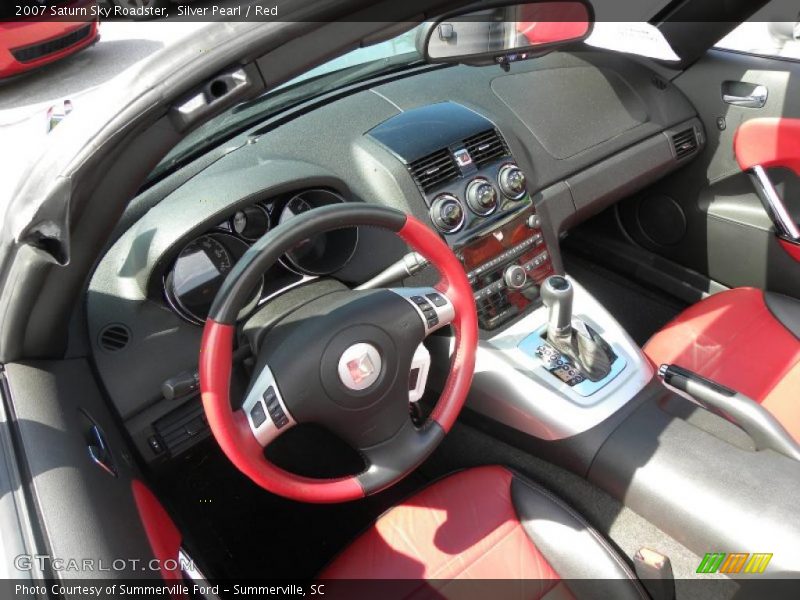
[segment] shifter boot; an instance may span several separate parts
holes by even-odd
[[[567,335],[548,337],[547,341],[558,351],[570,358],[584,375],[592,381],[600,381],[610,374],[612,363],[616,357],[611,349],[601,336],[584,323],[577,321],[575,325]]]

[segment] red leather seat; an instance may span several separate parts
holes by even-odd
[[[800,301],[779,294],[765,293],[755,288],[738,288],[711,296],[687,309],[649,340],[643,349],[657,367],[662,364],[676,364],[744,394],[758,402],[775,417],[796,440],[800,441]]]
[[[323,571],[319,579],[374,579],[415,580],[381,593],[404,598],[416,597],[453,584],[452,579],[504,579],[527,580],[524,598],[588,597],[593,598],[648,598],[626,564],[603,538],[569,507],[546,490],[504,468],[492,466],[469,469],[440,480],[386,513]]]

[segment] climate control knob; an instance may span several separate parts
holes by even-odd
[[[504,195],[514,200],[521,199],[525,194],[527,190],[526,183],[526,177],[519,167],[514,164],[508,164],[501,167],[498,176],[498,180],[500,188]]]
[[[459,230],[463,226],[465,218],[463,206],[456,197],[448,194],[441,194],[434,199],[430,208],[430,213],[431,219],[435,226],[441,231],[445,233],[453,233]]]
[[[467,187],[466,192],[467,203],[472,211],[481,216],[486,216],[492,213],[497,207],[498,195],[496,189],[488,180],[481,178],[476,178],[471,181]]]
[[[523,267],[517,264],[508,266],[506,269],[503,276],[506,286],[510,289],[518,290],[523,288],[527,282],[527,274]]]

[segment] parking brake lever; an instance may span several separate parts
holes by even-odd
[[[774,417],[758,403],[745,395],[717,383],[676,365],[662,364],[657,373],[662,379],[665,386],[679,395],[727,419],[745,431],[755,443],[757,450],[770,449],[800,462],[800,446]]]

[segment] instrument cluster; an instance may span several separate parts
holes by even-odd
[[[275,227],[282,226],[296,216],[315,208],[346,201],[341,195],[331,190],[321,188],[301,191],[259,202],[238,210],[218,225],[180,247],[163,280],[164,297],[171,308],[181,317],[194,324],[203,324],[222,283],[235,265],[257,240],[268,234]],[[348,228],[322,234],[303,241],[287,252],[269,272],[265,273],[239,317],[244,319],[261,303],[283,290],[312,278],[331,275],[343,268],[350,260],[355,252],[358,240],[358,228]]]

